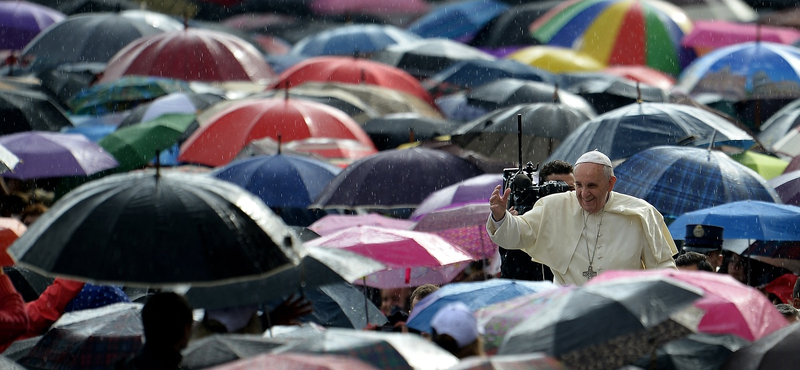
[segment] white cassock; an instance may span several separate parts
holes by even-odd
[[[629,270],[667,268],[676,268],[672,256],[678,252],[662,216],[652,205],[641,199],[618,193],[611,192],[603,211],[587,215],[580,206],[574,191],[546,196],[539,200],[530,211],[520,216],[513,216],[507,211],[504,219],[497,223],[489,216],[486,227],[493,242],[506,249],[519,249],[528,253],[533,260],[551,267],[555,282],[562,285],[569,284],[582,285],[588,280],[590,261],[593,272],[625,269]]]

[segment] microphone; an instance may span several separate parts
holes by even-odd
[[[512,183],[515,191],[519,191],[530,188],[532,185],[532,181],[525,173],[521,171],[515,175]]]

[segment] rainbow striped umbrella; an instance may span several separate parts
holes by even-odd
[[[693,57],[693,51],[682,47],[680,42],[684,35],[691,31],[692,24],[687,15],[679,8],[667,2],[656,0],[572,0],[560,4],[534,22],[530,28],[533,36],[542,42],[552,45],[573,48],[590,55],[602,63],[609,65],[646,65],[658,70],[674,75],[679,74],[683,65],[688,64]]]

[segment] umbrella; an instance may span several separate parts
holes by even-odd
[[[307,82],[340,82],[354,84],[366,84],[386,87],[413,95],[427,102],[432,102],[430,95],[413,76],[398,68],[366,59],[340,56],[319,56],[306,59],[284,71],[278,77],[271,85],[272,88],[289,88]]]
[[[340,167],[345,167],[354,161],[378,153],[374,147],[368,146],[359,141],[347,139],[321,138],[308,138],[306,139],[296,140],[285,144],[284,148],[301,153],[319,156]]]
[[[429,77],[462,60],[495,60],[496,58],[478,49],[447,39],[434,38],[389,46],[383,50],[376,53],[372,56],[373,60],[399,68],[418,78]]]
[[[436,235],[421,232],[372,226],[356,226],[306,242],[305,246],[344,249],[374,259],[386,265],[389,269],[371,274],[359,283],[378,288],[412,287],[427,284],[446,284],[466,266],[466,262],[472,261],[472,257],[456,246]]]
[[[162,96],[150,102],[142,104],[131,110],[129,114],[120,122],[119,126],[124,127],[138,123],[152,120],[164,114],[198,114],[208,108],[223,100],[223,96],[207,93],[177,92]]]
[[[65,18],[64,14],[53,9],[42,5],[25,1],[16,1],[14,2],[4,2],[0,3],[0,49],[17,50],[21,50],[38,34],[43,30],[54,23],[60,22]]]
[[[171,16],[160,12],[157,8],[146,2],[147,9],[142,9],[139,5],[136,8],[120,11],[119,14],[125,17],[129,18],[142,20],[147,23],[163,31],[167,32],[171,31],[182,30],[184,27],[183,23]]]
[[[741,284],[729,275],[723,274],[708,273],[700,271],[679,271],[665,269],[648,271],[609,271],[598,276],[597,280],[593,279],[588,285],[618,282],[624,284],[641,279],[656,278],[674,282],[681,282],[703,290],[703,297],[693,302],[693,306],[704,312],[696,328],[698,332],[709,334],[732,334],[749,341],[755,341],[787,325],[787,322],[762,292],[754,288]]]
[[[103,307],[73,312],[64,314],[24,357],[18,362],[27,368],[46,369],[81,368],[109,368],[117,361],[136,354],[142,346],[143,332],[141,317],[142,304],[134,303],[119,303]]]
[[[181,351],[183,356],[180,367],[187,369],[203,369],[228,363],[236,360],[255,357],[281,345],[285,344],[289,340],[277,338],[265,338],[259,335],[245,334],[216,334],[190,342],[187,348]]]
[[[318,334],[273,350],[275,354],[292,353],[313,353],[345,356],[360,359],[380,369],[388,370],[435,369],[446,369],[457,364],[458,359],[440,347],[418,335],[404,333],[392,333],[333,328]]]
[[[494,158],[498,158],[510,162],[514,162],[521,157],[534,163],[542,163],[565,138],[587,121],[596,118],[594,114],[589,115],[582,111],[562,103],[534,103],[532,104],[522,104],[499,109],[463,125],[452,133],[452,141],[460,146]],[[519,152],[519,141],[522,134],[522,153]]]
[[[634,66],[611,66],[605,69],[604,72],[625,78],[629,80],[635,81],[664,90],[668,90],[674,86],[675,82],[675,78],[660,71],[644,66]]]
[[[686,233],[686,225],[699,224],[717,226],[724,228],[724,239],[740,239],[782,241],[800,241],[800,231],[795,227],[800,221],[800,207],[792,205],[750,200],[741,200],[685,213],[673,221],[669,226],[670,232],[674,240],[683,240]]]
[[[18,239],[8,251],[17,262],[38,272],[91,279],[95,281],[114,282],[152,286],[191,282],[200,284],[255,275],[267,275],[299,263],[300,245],[279,219],[257,198],[239,187],[208,176],[168,172],[142,171],[110,176],[85,184],[62,198]]]
[[[800,155],[800,127],[796,127],[791,130],[781,139],[776,142],[772,147],[773,151],[786,155],[794,157]]]
[[[740,348],[729,357],[726,363],[719,368],[721,370],[769,370],[791,369],[797,362],[797,353],[793,344],[797,341],[800,334],[800,325],[788,325],[783,328],[747,346]]]
[[[497,185],[502,185],[503,181],[502,174],[491,173],[493,174],[485,174],[466,179],[436,191],[427,196],[414,211],[409,219],[418,221],[426,214],[438,209],[449,208],[474,203],[485,203],[491,193]]]
[[[432,211],[422,216],[414,226],[413,230],[433,233],[458,246],[472,255],[475,260],[492,258],[497,252],[497,245],[492,242],[485,229],[487,215],[490,211],[488,204],[482,202]]]
[[[789,135],[792,130],[800,126],[800,98],[787,104],[774,114],[761,125],[758,139],[766,149],[770,149],[774,151],[775,144]]]
[[[189,85],[184,81],[163,78],[151,77],[129,76],[114,81],[96,84],[76,94],[68,103],[74,113],[78,115],[85,114],[96,115],[127,110],[165,95],[177,92],[191,91]]]
[[[306,208],[321,192],[330,181],[339,173],[340,169],[323,162],[298,156],[284,155],[279,154],[272,156],[262,156],[236,161],[214,171],[210,174],[217,178],[233,183],[258,196],[267,206],[286,208]]]
[[[681,44],[688,47],[694,48],[698,55],[704,55],[711,51],[724,47],[748,42],[759,41],[791,45],[796,41],[800,40],[800,30],[782,27],[772,27],[759,24],[752,24],[723,21],[718,19],[711,21],[695,21],[691,32],[682,39]]]
[[[73,176],[86,176],[118,166],[118,162],[102,148],[82,135],[47,132],[30,131],[0,136],[0,144],[6,147],[20,159],[21,163],[16,166],[13,172],[2,174],[5,178],[28,179]]]
[[[360,24],[352,24],[326,30],[304,38],[292,46],[291,53],[309,56],[334,55],[342,55],[351,56],[363,53],[368,54],[381,50],[389,45],[419,40],[420,38],[413,33],[390,25]]]
[[[560,3],[558,0],[549,0],[530,3],[520,3],[511,7],[484,26],[469,42],[469,45],[477,47],[495,56],[502,57],[522,47],[541,44],[529,33],[528,26],[545,13]]]
[[[100,81],[105,82],[115,81],[123,76],[134,75],[155,76],[182,80],[211,82],[226,81],[259,81],[272,79],[275,75],[257,49],[246,41],[231,34],[207,29],[187,28],[185,29],[147,36],[132,41],[110,59]]]
[[[121,128],[101,139],[98,144],[114,157],[119,163],[117,171],[122,172],[142,167],[148,163],[158,151],[164,150],[172,146],[185,136],[195,122],[195,116],[191,114],[166,114],[152,120],[135,125]]]
[[[533,36],[550,45],[577,49],[608,65],[646,65],[658,70],[674,75],[678,74],[684,64],[690,61],[691,56],[688,50],[681,48],[680,43],[682,37],[692,29],[692,24],[687,15],[679,8],[666,2],[657,0],[638,0],[586,1],[573,0],[556,7],[535,21],[530,27]]]
[[[143,21],[129,18],[116,13],[103,13],[72,16],[54,25],[38,35],[23,49],[22,58],[32,59],[31,70],[37,71],[63,64],[83,62],[97,62],[106,63],[115,54],[130,42],[140,37],[156,34],[161,31]]]
[[[475,165],[452,154],[424,148],[401,149],[383,151],[355,162],[334,178],[310,207],[315,208],[414,208],[430,193],[464,179],[479,175],[483,172]]]
[[[517,369],[540,370],[567,370],[567,367],[557,360],[542,353],[533,353],[531,354],[508,355],[481,357],[474,356],[460,361],[458,365],[454,366],[449,370],[496,370]]]
[[[503,279],[492,279],[478,282],[462,282],[447,284],[418,302],[407,321],[407,325],[411,328],[429,333],[432,331],[430,321],[440,309],[453,302],[461,302],[468,306],[472,312],[493,304],[503,302],[523,295],[541,292],[557,288],[551,281],[523,281]]]
[[[361,215],[350,215],[346,214],[340,215],[328,215],[310,225],[309,228],[321,236],[326,236],[351,227],[362,226],[376,226],[384,228],[406,230],[410,229],[415,224],[409,220],[393,218],[374,213],[368,213]]]
[[[15,288],[20,294],[25,302],[30,302],[38,299],[42,292],[46,290],[48,286],[52,284],[54,279],[45,277],[28,269],[15,265],[16,266],[11,266],[3,267],[4,274],[8,276]]]
[[[17,363],[17,362],[10,358],[4,355],[3,355],[1,356],[0,357],[0,365],[3,369],[12,370],[24,370],[26,369]]]
[[[201,120],[201,127],[192,134],[181,146],[180,161],[215,166],[223,165],[231,161],[249,142],[266,137],[270,137],[277,140],[293,141],[310,137],[318,137],[354,139],[372,148],[372,142],[360,126],[343,112],[324,104],[297,99],[266,98],[242,100],[231,104],[210,116],[207,121]]]
[[[290,90],[286,89],[272,89],[257,95],[259,97],[288,97],[292,99],[299,99],[308,100],[328,105],[344,112],[361,125],[368,120],[380,116],[377,112],[356,96],[342,91],[320,91],[308,89],[307,84],[303,84],[300,88],[296,87]]]
[[[682,105],[666,103],[636,103],[606,113],[586,123],[571,133],[550,156],[551,159],[561,159],[573,164],[583,153],[596,149],[607,154],[612,161],[631,157],[644,150],[660,145],[708,145],[713,141],[713,145],[727,145],[748,147],[754,143],[754,139],[745,132],[723,118],[698,108]]]
[[[63,64],[56,67],[41,70],[36,73],[36,77],[41,81],[42,90],[49,94],[62,107],[66,109],[69,101],[74,95],[87,88],[96,81],[98,75],[103,72],[106,64],[94,62],[92,63],[85,63]]]
[[[769,202],[780,202],[780,198],[761,176],[721,152],[689,147],[657,146],[640,152],[629,158],[615,169],[617,180],[614,190],[646,200],[658,209],[665,217],[674,219],[685,213],[701,209],[747,199]]]
[[[127,0],[69,0],[59,4],[58,9],[66,14],[73,15],[83,13],[106,12],[117,12],[124,9],[137,9],[139,6],[135,2]]]
[[[788,172],[769,180],[768,184],[773,187],[778,194],[783,203],[800,206],[800,171],[796,171]]]
[[[503,59],[493,61],[477,59],[460,61],[439,72],[423,81],[423,85],[436,97],[463,90],[470,90],[491,82],[504,78],[512,78],[520,80],[536,81],[554,84],[558,81],[558,77],[548,72],[513,60]]]
[[[619,281],[585,285],[553,300],[535,314],[509,331],[500,348],[499,354],[515,354],[542,351],[559,359],[572,368],[579,369],[613,369],[632,362],[666,342],[679,338],[693,331],[701,313],[686,309],[694,301],[702,296],[702,291],[684,283],[656,277],[643,277],[637,280]]]
[[[612,73],[588,72],[561,75],[564,83],[564,89],[580,96],[589,101],[596,110],[601,114],[638,102],[654,102],[661,103],[670,102],[670,94],[660,88],[643,85],[622,77],[618,77]]]
[[[522,48],[506,55],[505,58],[513,60],[554,73],[559,73],[583,71],[599,71],[604,69],[605,65],[589,55],[575,50],[559,47],[540,45],[535,45]]]
[[[481,86],[467,93],[468,104],[492,111],[497,109],[521,104],[540,103],[550,103],[559,102],[583,112],[588,116],[593,116],[595,112],[590,103],[583,98],[572,93],[545,83],[513,79],[500,79]]]
[[[327,327],[346,328],[360,330],[371,324],[383,325],[388,322],[383,313],[370,301],[365,298],[365,292],[343,281],[310,288],[303,288],[301,292],[304,298],[312,303],[313,313],[298,319],[304,322],[311,322]],[[368,318],[364,313],[368,311]]]
[[[72,124],[65,114],[51,99],[41,92],[8,90],[0,89],[0,114],[3,118],[3,123],[0,127],[0,135],[4,135],[18,132],[35,130],[42,131],[58,131],[66,127],[71,127]]]
[[[433,139],[440,136],[448,135],[455,130],[459,125],[454,122],[446,120],[424,117],[417,114],[409,113],[398,113],[383,116],[378,118],[371,119],[363,124],[362,127],[372,140],[378,150],[386,150],[396,148],[403,144],[415,141],[421,141]]]
[[[654,359],[651,353],[644,356],[634,363],[644,369],[650,368],[654,365],[656,369],[671,370],[718,370],[733,353],[751,343],[734,335],[715,335],[696,333],[665,344],[656,351]]]
[[[377,368],[361,360],[342,356],[325,355],[291,354],[263,354],[253,357],[219,365],[213,368],[216,370],[244,370],[258,368],[266,368],[278,370],[282,369],[307,370],[377,370]]]
[[[505,3],[492,0],[464,0],[442,4],[434,8],[407,26],[408,30],[424,38],[445,38],[460,41],[469,41],[484,25],[510,7]]]
[[[7,171],[15,168],[19,163],[19,158],[6,148],[0,144],[0,173],[3,173]]]
[[[423,0],[388,0],[377,3],[369,0],[312,0],[309,6],[313,13],[321,15],[371,15],[388,17],[395,16],[393,17],[412,16],[422,14],[428,11],[429,7],[428,3]]]
[[[789,162],[785,160],[776,157],[747,150],[739,153],[730,154],[731,158],[755,171],[765,179],[769,180],[782,174],[788,166]]]
[[[722,2],[714,0],[667,0],[678,6],[686,12],[693,21],[695,21],[694,25],[696,28],[700,20],[720,20],[737,21],[743,23],[754,22],[759,15],[753,7],[758,5],[751,1],[741,0],[727,0]],[[774,4],[774,1],[767,2]]]

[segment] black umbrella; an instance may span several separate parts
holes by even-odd
[[[425,117],[411,113],[402,113],[398,114],[385,115],[379,118],[372,119],[363,124],[362,127],[372,140],[378,150],[384,150],[393,149],[403,144],[419,140],[420,141],[432,139],[439,136],[448,135],[458,128],[459,124],[454,122],[445,120]]]
[[[269,338],[265,338],[260,335],[244,334],[225,334],[216,334],[197,340],[191,342],[182,352],[183,357],[181,364],[181,368],[192,370],[208,368],[245,358],[253,357],[259,354],[268,352],[273,349],[292,341],[289,339]]]
[[[387,323],[387,319],[371,301],[366,300],[363,290],[347,283],[342,282],[303,290],[304,298],[312,303],[313,309],[312,313],[299,319],[305,322],[313,322],[326,327],[335,327],[361,330],[370,324],[382,325]],[[365,313],[365,307],[369,315],[367,319]]]
[[[485,49],[491,48],[514,47],[518,47],[534,45],[538,45],[541,43],[531,36],[530,26],[533,22],[560,2],[561,1],[540,1],[514,6],[508,9],[503,13],[485,25],[473,38],[469,43],[469,45]]]
[[[55,279],[46,277],[20,266],[14,265],[16,266],[3,267],[4,273],[8,276],[15,288],[20,294],[25,302],[29,302],[37,299]]]
[[[73,15],[82,13],[105,12],[118,12],[124,10],[140,9],[140,5],[138,3],[128,0],[71,0],[58,6],[58,10],[67,15]]]
[[[723,366],[718,369],[723,370],[784,370],[795,369],[800,361],[800,352],[797,351],[796,344],[800,338],[800,325],[794,324],[790,324],[740,349],[731,355]]]
[[[16,241],[8,250],[19,264],[43,273],[71,276],[100,281],[152,286],[190,282],[200,284],[273,273],[297,264],[300,245],[284,223],[267,208],[260,199],[237,186],[208,176],[171,172],[142,171],[111,176],[85,184],[63,197]]]
[[[770,150],[774,144],[784,137],[794,128],[800,125],[800,98],[786,105],[773,115],[761,125],[761,131],[758,135],[758,140]]]
[[[480,107],[490,111],[500,108],[522,104],[551,102],[559,102],[582,111],[587,115],[594,115],[595,111],[591,104],[583,98],[552,85],[538,82],[513,79],[502,79],[484,85],[477,88],[467,94],[467,101],[469,105]]]
[[[734,335],[717,335],[701,333],[696,333],[665,344],[656,351],[655,356],[648,354],[634,363],[644,369],[673,370],[718,370],[733,353],[751,342]]]
[[[460,61],[473,59],[492,60],[496,58],[476,48],[447,39],[426,39],[418,41],[392,45],[381,51],[374,54],[371,59],[397,67],[418,78],[429,77]]]
[[[47,96],[41,92],[17,90],[0,90],[0,136],[25,131],[59,131],[63,128],[73,126],[63,111]]]
[[[105,63],[87,63],[67,64],[48,69],[42,70],[35,75],[41,80],[41,86],[54,97],[62,108],[67,109],[69,100],[82,90],[89,87],[97,78],[98,74],[102,73],[105,68]]]
[[[563,88],[586,99],[594,108],[600,114],[640,101],[647,102],[670,102],[669,94],[661,89],[642,84],[623,78],[601,73],[583,72],[585,73],[563,74],[562,78]]]

